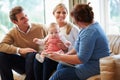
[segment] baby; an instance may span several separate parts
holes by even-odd
[[[51,23],[49,27],[48,28],[48,35],[43,39],[34,38],[33,41],[34,42],[37,44],[41,45],[42,47],[44,44],[47,45],[47,49],[45,49],[40,53],[42,54],[36,54],[36,59],[40,62],[42,63],[43,62],[45,57],[48,57],[48,54],[54,52],[59,52],[59,54],[62,50],[62,49],[58,47],[57,43],[61,42],[62,41],[66,47],[69,47],[71,44],[71,42],[67,40],[66,39],[63,35],[60,34],[59,26],[55,23]]]

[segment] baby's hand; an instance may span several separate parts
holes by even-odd
[[[40,40],[38,38],[34,38],[33,41],[35,43],[36,43]]]
[[[44,39],[41,39],[35,38],[34,37],[33,42],[37,44],[42,45],[44,44]]]

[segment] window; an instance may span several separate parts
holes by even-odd
[[[105,10],[104,4],[103,4],[105,1],[103,0],[91,0],[87,0],[87,4],[88,2],[92,3],[89,5],[93,7],[94,16],[94,20],[99,22],[104,30],[106,31],[106,26],[105,28],[106,24],[105,26],[106,23],[105,20],[104,16],[105,18],[106,13],[102,12]],[[102,3],[102,1],[104,1],[103,3]]]
[[[13,7],[17,5],[18,5],[22,6],[25,10],[28,16],[30,21],[33,22],[44,23],[42,24],[50,23],[53,19],[54,21],[54,16],[52,14],[52,9],[57,3],[61,2],[64,3],[68,8],[68,0],[34,0],[36,1],[32,0],[25,0],[27,1],[21,0],[0,0],[0,20],[1,18],[0,23],[0,41],[8,31],[10,29],[13,27],[13,22],[12,24],[9,18],[9,10]]]
[[[9,10],[13,7],[17,5],[18,5],[22,6],[25,10],[27,14],[31,21],[34,21],[44,23],[44,16],[43,18],[44,14],[43,10],[44,12],[43,0],[34,0],[36,1],[32,0],[28,0],[24,1],[25,0],[18,0],[20,1],[16,0],[0,0],[0,20],[1,18],[0,23],[0,37],[1,35],[0,39],[2,39],[5,33],[6,34],[7,33],[9,29],[13,27],[13,25],[10,20],[9,17]]]
[[[111,34],[120,34],[120,0],[109,0],[109,4],[108,2],[109,5],[108,10],[109,8],[109,22],[108,33]]]
[[[99,22],[100,22],[100,23],[105,31],[106,31],[107,34],[120,34],[120,15],[119,10],[120,12],[120,0],[88,0],[86,1],[91,2],[91,6],[93,7],[93,10],[95,14],[95,20]]]

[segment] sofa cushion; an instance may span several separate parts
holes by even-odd
[[[108,57],[101,58],[100,61],[100,72],[101,80],[115,80],[115,61],[113,57],[112,56],[108,56]]]
[[[101,80],[100,77],[100,75],[96,75],[94,76],[93,76],[87,79],[88,80]]]
[[[109,42],[110,48],[112,54],[119,54],[120,52],[120,35],[108,35]]]
[[[20,74],[16,72],[13,70],[13,74],[14,80],[24,80],[25,78],[25,74]]]
[[[120,80],[120,54],[118,55],[114,55],[113,57],[115,61],[115,80]]]

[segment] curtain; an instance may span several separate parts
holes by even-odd
[[[87,3],[87,0],[69,0],[69,9],[71,10],[75,4],[83,3]]]
[[[69,0],[69,11],[71,11],[71,10],[75,4],[83,3],[87,3],[87,0]],[[72,21],[71,17],[70,16],[70,21]]]

